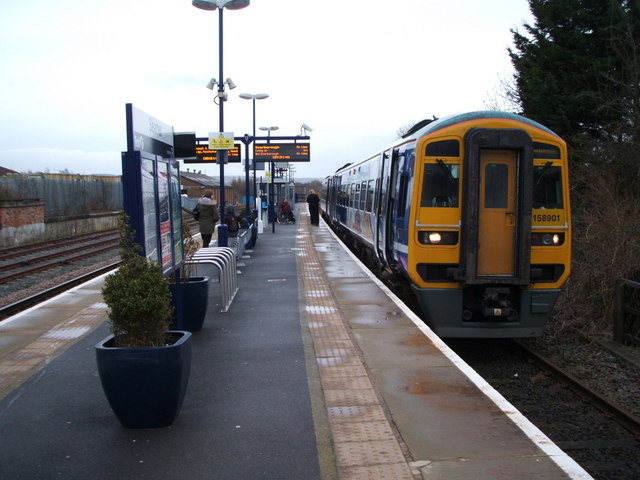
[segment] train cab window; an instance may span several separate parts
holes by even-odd
[[[533,166],[533,208],[538,209],[559,209],[563,208],[561,173],[561,167],[554,166],[549,162],[542,166]]]
[[[436,156],[440,157],[444,156],[455,157],[459,157],[460,153],[460,142],[454,139],[452,140],[444,140],[432,142],[427,145],[425,153],[428,156]]]
[[[424,165],[424,170],[421,201],[421,207],[458,207],[459,166],[454,164],[445,164],[441,161],[437,163],[429,163]]]

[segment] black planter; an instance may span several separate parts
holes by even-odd
[[[206,314],[208,303],[209,281],[209,277],[191,277],[185,281],[170,284],[170,289],[172,297],[172,304],[174,308],[174,327],[180,330],[185,330],[191,332],[201,331]]]
[[[123,426],[129,428],[157,428],[171,425],[178,416],[188,384],[191,364],[191,333],[184,331],[167,331],[167,338],[168,345],[160,347],[126,348],[113,346],[113,334],[95,346],[98,370],[104,392],[112,409]]]

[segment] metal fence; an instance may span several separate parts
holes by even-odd
[[[121,210],[123,206],[122,184],[120,177],[77,175],[27,174],[23,175],[9,175],[0,177],[0,200],[38,200],[45,203],[45,220],[56,217],[60,217]]]

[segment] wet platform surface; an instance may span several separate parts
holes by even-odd
[[[109,334],[99,279],[0,325],[0,479],[175,478],[179,479],[434,479],[590,478],[585,472],[522,417],[381,286],[340,246],[326,226],[309,226],[304,204],[296,225],[277,225],[261,234],[254,250],[238,261],[240,289],[228,312],[220,313],[217,285],[211,285],[209,309],[203,330],[194,334],[191,377],[180,416],[170,428],[128,431],[119,425],[102,392],[95,364],[94,345]]]

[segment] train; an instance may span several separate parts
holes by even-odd
[[[496,338],[516,338],[541,336],[570,272],[571,250],[571,225],[567,147],[565,141],[547,127],[521,115],[495,111],[476,111],[420,122],[390,146],[360,161],[346,164],[324,180],[321,198],[322,215],[327,223],[373,272],[411,304],[430,328],[441,337]]]

